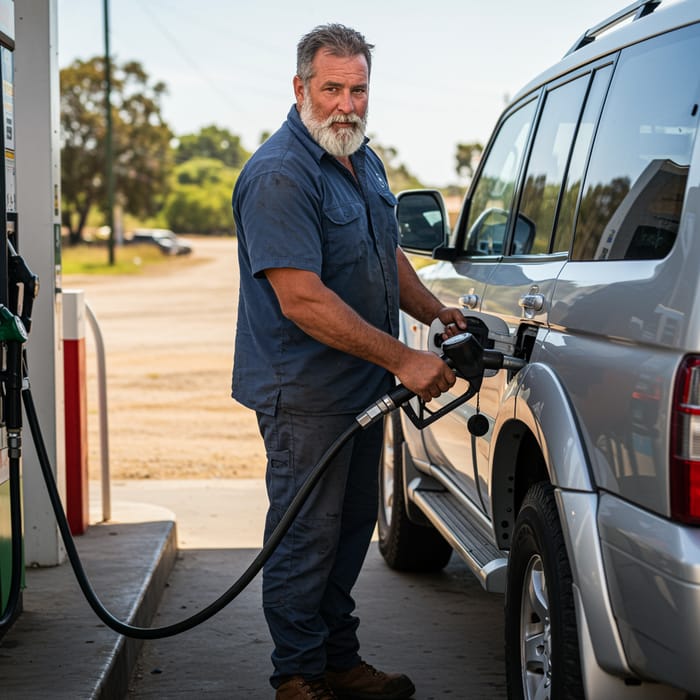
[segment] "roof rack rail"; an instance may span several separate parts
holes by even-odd
[[[605,20],[586,31],[574,44],[564,56],[568,56],[583,47],[591,43],[600,35],[631,16],[635,14],[634,21],[652,13],[661,2],[661,0],[637,0],[637,1],[622,9]]]

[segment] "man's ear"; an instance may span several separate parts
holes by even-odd
[[[304,87],[304,83],[299,76],[294,76],[293,81],[293,86],[296,103],[298,109],[302,109],[301,108],[304,98],[305,91]]]

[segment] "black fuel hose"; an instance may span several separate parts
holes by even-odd
[[[20,477],[20,461],[18,456],[9,458],[9,475],[11,522],[11,563],[12,569],[9,588],[5,608],[0,620],[0,634],[4,633],[11,625],[19,611],[23,567],[24,565],[23,558],[21,494]]]
[[[395,389],[370,407],[334,441],[322,456],[300,488],[284,515],[254,560],[237,580],[215,601],[190,617],[166,626],[151,628],[133,626],[114,617],[104,606],[96,595],[84,570],[65,516],[38,421],[30,389],[26,386],[22,393],[25,411],[52,507],[67,554],[80,588],[94,612],[108,627],[125,636],[140,639],[157,639],[173,636],[193,628],[219,612],[241,593],[257,574],[285,535],[312,490],[340,450],[353,435],[411,398],[415,395],[400,384]],[[369,412],[369,417],[361,421]]]
[[[17,391],[21,385],[22,400],[41,469],[61,536],[78,584],[87,601],[100,620],[119,634],[138,639],[156,639],[170,637],[186,631],[204,622],[219,612],[239,595],[260,571],[289,529],[311,492],[340,450],[355,434],[415,397],[415,393],[400,384],[365,409],[345,431],[337,437],[313,468],[293,499],[284,515],[250,565],[230,587],[216,600],[192,616],[166,626],[151,628],[137,627],[120,620],[110,613],[98,598],[84,570],[64,512],[41,431],[28,382],[24,383],[10,383]],[[22,548],[19,473],[19,428],[15,432],[17,457],[10,460],[11,480],[11,493],[18,505],[12,508],[13,561],[18,561],[12,581],[8,604],[0,622],[0,632],[17,606],[21,583]],[[467,353],[462,363],[467,368],[476,363],[483,367],[520,369],[526,362],[515,358],[505,357],[501,352],[483,351],[468,332],[452,338],[445,346],[448,351],[443,359],[459,373],[460,364],[451,354]],[[21,410],[18,399],[14,411],[16,425],[21,426]],[[417,422],[415,416],[408,415],[421,429],[442,413],[437,412],[429,421]],[[453,407],[479,389],[477,384],[458,401],[449,406]],[[471,376],[463,371],[460,376]]]
[[[21,453],[22,403],[20,395],[23,385],[22,369],[23,347],[20,334],[7,341],[6,352],[6,370],[3,377],[5,393],[4,398],[4,419],[7,436],[7,445],[9,461],[9,490],[11,541],[11,570],[10,581],[5,608],[0,619],[0,634],[4,633],[11,625],[20,610],[22,582],[24,568],[22,530],[22,506],[20,457]]]

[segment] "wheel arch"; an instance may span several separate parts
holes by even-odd
[[[567,395],[552,368],[539,363],[532,363],[519,373],[504,398],[494,425],[492,441],[494,446],[491,453],[491,499],[494,529],[497,541],[502,548],[508,548],[517,514],[529,487],[534,483],[545,480],[560,488],[581,491],[594,491],[589,462],[577,420]]]

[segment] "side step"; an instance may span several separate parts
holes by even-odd
[[[504,593],[506,584],[507,556],[484,538],[483,534],[465,517],[456,499],[447,491],[427,490],[409,487],[411,500],[415,502],[434,526],[464,560],[478,579],[485,590],[496,593]]]

